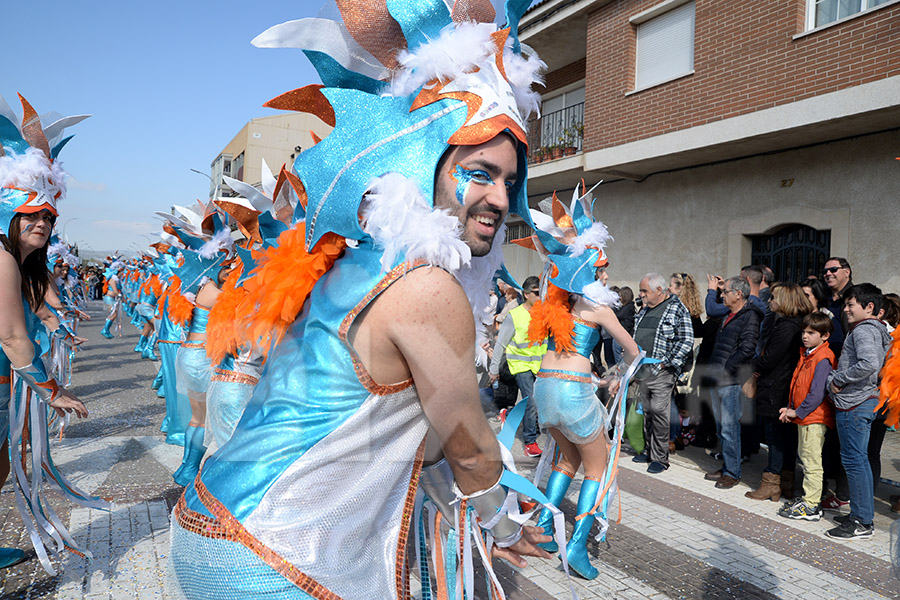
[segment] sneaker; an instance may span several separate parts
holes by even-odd
[[[711,454],[710,455],[712,459],[719,461],[723,461],[724,457],[722,452],[716,452]]]
[[[865,538],[872,537],[874,532],[874,524],[866,525],[862,524],[855,518],[846,521],[837,527],[827,531],[825,535],[831,538],[842,540],[848,540],[858,538]]]
[[[639,463],[649,463],[650,461],[648,455],[645,453],[641,453],[636,455],[632,458],[632,462]]]
[[[504,408],[499,411],[499,417],[501,424],[505,424],[506,419],[508,411],[508,408]]]
[[[662,463],[658,461],[651,461],[648,467],[647,472],[651,474],[658,474],[663,472],[668,469],[669,466]]]
[[[839,524],[843,524],[847,522],[851,519],[851,515],[849,514],[845,514],[841,515],[837,515],[833,517],[833,521]]]
[[[840,510],[845,507],[849,506],[849,501],[843,501],[839,499],[834,495],[830,495],[825,498],[821,501],[820,507],[824,510],[829,510],[836,511]]]
[[[536,442],[532,442],[524,445],[524,452],[525,456],[532,457],[537,457],[542,455],[542,451]]]
[[[801,499],[800,501],[790,506],[783,507],[778,511],[778,515],[783,517],[800,520],[817,521],[822,517],[822,512],[819,506],[811,506]]]

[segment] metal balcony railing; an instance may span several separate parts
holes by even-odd
[[[528,130],[529,162],[533,163],[556,159],[582,151],[584,114],[584,102],[559,110],[544,115],[540,118],[529,121]]]

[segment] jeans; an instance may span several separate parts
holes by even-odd
[[[720,426],[720,437],[724,461],[722,473],[739,480],[741,476],[741,424],[743,401],[743,396],[740,385],[727,386],[710,388],[710,392],[713,403],[713,408]]]
[[[765,442],[768,447],[768,462],[765,472],[776,474],[781,474],[783,468],[783,461],[785,453],[786,429],[790,425],[783,423],[774,417],[759,417],[759,421]],[[787,470],[793,471],[793,465]]]
[[[874,513],[873,480],[867,452],[872,422],[875,416],[873,411],[877,403],[877,398],[870,398],[852,409],[846,411],[836,410],[836,426],[840,442],[841,461],[846,472],[850,490],[850,515],[856,517],[861,523],[868,525],[873,523]]]
[[[523,429],[523,440],[526,445],[532,443],[536,442],[538,435],[538,414],[536,405],[533,399],[533,391],[535,378],[535,374],[530,371],[525,371],[514,375],[517,384],[522,395],[523,401],[527,402],[525,414],[522,427]]]

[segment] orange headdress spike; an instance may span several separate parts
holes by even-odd
[[[19,94],[19,98],[23,108],[22,133],[25,140],[31,146],[40,149],[49,160],[50,157],[50,150],[49,143],[45,135],[39,118],[36,112],[33,108],[23,96]]]
[[[287,92],[267,102],[263,106],[275,109],[309,113],[317,117],[333,128],[336,122],[334,109],[320,90],[325,86],[318,84],[314,84]]]
[[[407,48],[406,39],[399,24],[390,14],[386,5],[386,0],[374,0],[370,2],[362,3],[349,0],[335,0],[348,32],[361,46],[388,68],[393,69],[397,67],[396,52]]]

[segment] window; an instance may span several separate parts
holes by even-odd
[[[808,0],[807,23],[807,29],[814,29],[886,3],[892,0]]]
[[[564,147],[574,147],[579,150],[581,149],[584,114],[585,87],[575,89],[542,101],[540,127],[541,140],[540,145],[545,147],[556,145]]]
[[[508,222],[507,225],[506,236],[504,242],[506,244],[510,244],[511,240],[524,238],[532,235],[533,231],[527,223],[523,221]]]
[[[812,275],[818,276],[822,273],[826,259],[830,254],[831,236],[830,230],[817,230],[801,224],[791,224],[772,234],[756,236],[752,236],[751,264],[760,264],[768,266],[774,271],[776,281],[798,283]]]
[[[692,73],[694,66],[694,43],[695,3],[691,1],[677,6],[659,14],[656,8],[631,18],[631,22],[636,25],[636,45],[635,90],[647,88]],[[674,4],[677,2],[668,2],[664,4]]]

